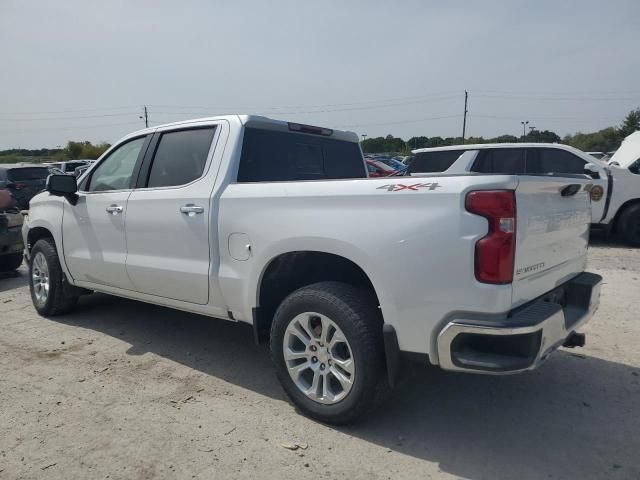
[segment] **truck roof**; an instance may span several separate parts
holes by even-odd
[[[291,131],[291,125],[309,126],[308,125],[296,122],[291,122],[269,118],[264,116],[247,114],[236,114],[232,115],[222,115],[192,119],[169,123],[143,129],[133,132],[127,136],[139,135],[146,133],[151,133],[160,128],[179,126],[187,126],[205,122],[221,120],[228,120],[239,121],[246,126],[279,131]],[[321,127],[324,129],[331,132],[330,137],[339,140],[359,143],[359,136],[354,132]]]
[[[474,144],[456,145],[439,147],[423,148],[412,150],[413,153],[453,150],[476,150],[492,148],[523,148],[548,147],[574,151],[578,150],[573,147],[564,144],[554,143],[485,143],[483,144]]]
[[[486,143],[484,144],[473,144],[457,145],[440,147],[424,148],[412,150],[412,153],[416,154],[426,152],[446,151],[455,150],[477,150],[501,148],[553,148],[568,151],[589,161],[589,162],[601,165],[605,165],[605,163],[598,159],[587,154],[581,150],[565,144],[555,143]]]

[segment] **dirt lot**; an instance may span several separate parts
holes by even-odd
[[[253,346],[250,328],[104,295],[85,296],[76,312],[50,321],[37,316],[31,305],[24,268],[15,276],[0,276],[0,478],[87,478],[135,479],[158,478],[325,478],[370,479],[402,478],[537,479],[640,479],[640,325],[638,318],[640,283],[640,251],[602,243],[590,251],[590,269],[605,275],[600,312],[586,328],[587,348],[559,352],[538,371],[514,377],[469,376],[422,369],[365,423],[347,428],[331,428],[299,416],[287,402],[273,374],[266,349]],[[290,451],[282,445],[297,443],[307,448]]]

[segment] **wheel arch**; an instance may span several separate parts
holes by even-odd
[[[361,288],[371,296],[371,301],[382,309],[381,293],[370,273],[363,268],[361,263],[349,256],[333,251],[309,249],[295,249],[274,254],[266,261],[261,269],[256,282],[252,312],[255,340],[260,343],[268,339],[269,331],[276,308],[290,293],[304,286],[323,281],[340,281]]]
[[[37,241],[44,238],[51,238],[54,242],[57,249],[57,244],[53,234],[48,228],[40,226],[32,227],[28,230],[27,236],[26,249],[30,252]]]
[[[53,241],[60,260],[60,264],[68,282],[73,285],[73,278],[68,270],[63,252],[63,247],[61,233],[61,224],[57,229],[52,225],[45,221],[39,220],[32,220],[29,224],[29,229],[26,236],[26,243],[25,247],[28,254],[30,254],[31,250],[37,241],[44,238],[49,238]]]
[[[615,233],[620,233],[619,227],[618,223],[621,216],[627,209],[640,204],[640,198],[636,198],[628,200],[619,207],[616,212],[612,221],[612,231]]]

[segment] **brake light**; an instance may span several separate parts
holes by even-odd
[[[477,241],[475,248],[475,274],[477,280],[484,283],[501,284],[507,284],[513,282],[513,275],[515,255],[516,209],[515,192],[511,190],[470,191],[466,197],[465,206],[467,211],[485,217],[488,221],[488,232],[486,236]]]
[[[288,123],[288,127],[290,131],[302,132],[303,133],[319,135],[326,136],[330,136],[334,133],[332,129],[308,125],[293,123]]]
[[[14,186],[15,190],[21,190],[27,186],[25,184],[17,183],[16,183],[12,186]]]

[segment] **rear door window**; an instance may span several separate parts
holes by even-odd
[[[587,162],[575,155],[567,151],[553,148],[537,148],[532,149],[527,159],[526,169],[527,173],[534,174],[548,174],[552,173],[569,174],[584,174],[584,167]]]
[[[523,174],[525,171],[525,162],[526,154],[524,148],[500,148],[496,149],[480,149],[477,157],[470,171],[480,173],[511,174]]]
[[[450,168],[453,164],[464,152],[464,150],[447,150],[445,151],[423,152],[416,153],[414,158],[411,162],[408,169],[408,173],[428,173],[443,172]]]
[[[255,182],[363,178],[367,176],[362,155],[358,143],[343,141],[323,136],[279,131],[247,127],[245,130],[237,182]]]
[[[208,127],[162,133],[150,169],[147,186],[148,188],[185,185],[199,178],[203,175],[208,155],[216,127]]]

